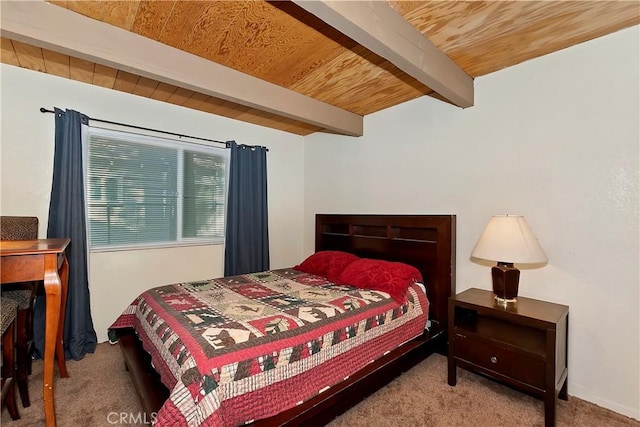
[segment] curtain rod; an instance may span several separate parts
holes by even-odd
[[[123,123],[100,119],[92,118],[87,116],[88,119],[92,121],[127,127],[142,130],[160,133],[175,136],[180,138],[184,137],[198,140],[223,144],[227,147],[227,142],[204,138],[187,135],[180,134],[172,132],[149,128]],[[40,111],[42,113],[55,113],[55,110],[49,110],[41,106]],[[242,144],[238,144],[248,147],[258,147]],[[270,151],[267,148],[266,151]]]

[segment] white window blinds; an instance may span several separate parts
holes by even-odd
[[[143,247],[221,242],[224,236],[225,210],[227,179],[228,150],[224,149],[117,131],[88,127],[85,136],[85,149],[87,209],[90,245],[92,249]]]

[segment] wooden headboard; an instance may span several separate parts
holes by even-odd
[[[315,250],[339,250],[352,253],[362,257],[402,262],[412,265],[420,270],[423,276],[430,304],[429,319],[437,321],[432,326],[432,333],[446,328],[447,318],[448,297],[455,294],[455,285],[456,219],[455,215],[384,215],[316,214],[316,229]]]

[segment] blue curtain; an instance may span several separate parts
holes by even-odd
[[[238,145],[232,141],[227,143],[227,147],[231,150],[226,222],[225,259],[224,275],[229,276],[269,270],[268,214],[267,209],[267,181],[266,158],[267,148],[261,147]]]
[[[64,340],[65,358],[82,359],[86,353],[94,353],[97,341],[90,310],[90,298],[88,284],[86,219],[85,212],[81,125],[88,124],[88,118],[76,111],[70,110],[63,111],[55,108],[55,145],[52,188],[49,212],[47,238],[70,238],[71,242],[67,250],[69,266],[68,295],[66,305],[66,315],[64,321]],[[45,298],[37,298],[34,318],[34,340],[36,350],[40,355],[44,354],[44,336]]]

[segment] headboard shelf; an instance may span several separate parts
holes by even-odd
[[[455,294],[455,241],[456,219],[455,215],[384,215],[366,214],[362,215],[340,214],[316,214],[316,251],[325,250],[339,250],[353,253],[361,257],[382,259],[407,263],[419,269],[422,273],[430,303],[429,319],[434,320],[440,329],[446,327],[448,297]]]

